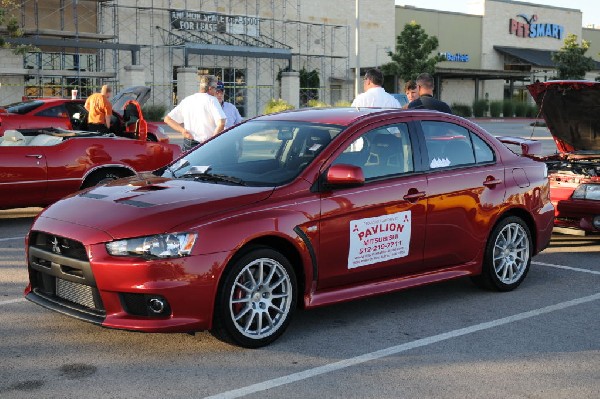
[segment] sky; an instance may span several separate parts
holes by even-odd
[[[597,0],[526,0],[518,2],[539,4],[572,9],[577,9],[582,11],[582,26],[586,27],[594,24],[596,28],[600,28],[600,7]],[[470,0],[395,0],[397,5],[408,5],[420,8],[432,9],[444,11],[450,11],[464,13],[471,13],[469,7]]]

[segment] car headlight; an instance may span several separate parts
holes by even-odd
[[[109,254],[115,256],[137,256],[147,258],[175,258],[187,256],[190,254],[196,240],[198,234],[190,233],[174,233],[172,234],[164,234],[126,239],[106,243],[106,248]]]
[[[574,199],[596,200],[600,200],[600,184],[580,184],[575,190],[572,195],[573,200]]]

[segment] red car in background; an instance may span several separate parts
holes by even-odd
[[[466,276],[479,285],[498,291],[512,291],[524,281],[534,256],[548,245],[553,227],[554,209],[550,202],[546,164],[511,152],[508,147],[473,123],[459,117],[434,111],[389,109],[315,108],[261,116],[229,129],[151,175],[118,180],[62,199],[40,213],[29,232],[26,247],[30,283],[25,292],[26,298],[42,306],[104,327],[149,332],[190,332],[208,329],[225,341],[248,347],[259,347],[275,341],[288,326],[297,307],[312,308]],[[505,297],[499,301],[509,307],[510,299]]]
[[[110,180],[151,171],[165,166],[182,153],[178,145],[146,141],[145,121],[141,119],[127,127],[127,134],[137,139],[119,137],[112,133],[106,134],[50,128],[42,129],[7,130],[0,140],[0,209],[4,209],[37,206],[45,206],[73,192]],[[134,102],[127,106],[138,106]]]
[[[549,170],[550,190],[551,199],[555,207],[555,226],[579,229],[588,232],[600,232],[600,82],[586,81],[550,81],[536,83],[527,87],[537,103],[556,144],[558,151],[556,155],[545,158]]]
[[[87,130],[87,112],[84,107],[85,99],[40,98],[14,103],[0,107],[0,137],[8,130],[36,129],[49,127],[72,130]],[[135,86],[122,91],[115,95],[111,100],[113,107],[113,117],[111,123],[111,132],[119,136],[128,136],[128,130],[131,130],[130,126],[135,125],[140,119],[144,119],[142,113],[141,108],[150,96],[151,88],[143,86]],[[147,141],[168,143],[169,139],[161,125],[157,123],[147,121]],[[126,106],[132,102],[138,103],[138,107]]]

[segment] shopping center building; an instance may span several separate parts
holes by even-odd
[[[481,1],[471,15],[395,5],[394,0],[254,0],[17,0],[18,8],[13,12],[24,28],[24,36],[11,42],[36,46],[39,51],[16,56],[10,50],[0,50],[0,105],[16,101],[24,97],[69,96],[74,88],[83,98],[105,83],[120,88],[144,84],[153,88],[150,103],[170,107],[181,98],[197,91],[197,72],[215,74],[225,82],[227,96],[247,118],[259,114],[270,99],[281,97],[302,107],[310,96],[329,104],[352,100],[355,94],[357,66],[360,71],[389,62],[388,51],[394,48],[396,36],[413,20],[440,41],[438,51],[447,55],[447,60],[438,64],[436,71],[436,94],[449,103],[469,104],[476,98],[498,99],[525,96],[523,87],[531,81],[552,79],[556,75],[551,55],[563,46],[565,37],[572,33],[592,43],[587,55],[600,61],[600,30],[582,27],[582,15],[580,10],[501,0]],[[403,84],[393,77],[385,77],[388,90],[399,91]],[[588,78],[595,79],[600,70],[588,73]]]

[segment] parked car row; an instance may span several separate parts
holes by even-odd
[[[27,238],[27,259],[30,281],[25,291],[26,298],[44,307],[105,327],[148,332],[189,332],[208,330],[227,342],[252,348],[268,345],[284,333],[297,308],[311,308],[467,276],[478,285],[498,291],[512,291],[524,281],[533,257],[548,245],[554,224],[599,231],[598,124],[593,115],[599,85],[591,82],[546,82],[529,86],[556,141],[559,153],[546,157],[536,156],[539,141],[494,137],[466,119],[434,111],[387,109],[307,109],[257,117],[230,129],[184,155],[168,145],[137,140],[78,133],[36,131],[15,156],[37,164],[23,168],[30,173],[46,162],[46,171],[85,171],[90,178],[98,165],[108,165],[116,159],[142,162],[129,170],[129,177],[100,184],[117,175],[103,175],[81,185],[81,177],[61,177],[59,187],[74,179],[83,189],[52,204],[37,217]],[[44,136],[63,138],[55,144],[43,144],[48,148],[82,144],[73,154],[86,152],[77,163],[61,168],[65,160],[52,163],[49,155],[27,149]],[[118,152],[125,142],[139,146],[135,158]],[[10,176],[16,168],[8,168],[0,173]]]

